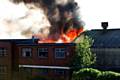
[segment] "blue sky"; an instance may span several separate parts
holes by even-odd
[[[77,0],[75,1],[79,2],[80,10],[81,19],[85,22],[85,29],[101,29],[101,22],[108,21],[109,23],[109,27],[107,28],[120,28],[120,8],[119,10],[120,6],[120,0]]]

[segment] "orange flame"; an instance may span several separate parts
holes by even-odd
[[[61,35],[61,36],[60,40],[64,43],[69,43],[73,41],[79,34],[83,32],[83,28],[79,28],[81,29],[71,29],[65,34]]]
[[[58,40],[54,40],[52,37],[45,39],[39,40],[38,43],[68,43],[72,42],[75,38],[83,32],[83,28],[79,28],[81,29],[70,29],[65,35],[65,33],[60,35],[60,36]],[[36,35],[34,36],[39,38],[42,37],[38,34],[39,35]]]

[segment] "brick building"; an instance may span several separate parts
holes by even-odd
[[[61,80],[69,80],[70,76],[69,77],[70,71],[70,69],[68,65],[67,65],[70,61],[70,59],[74,53],[75,45],[74,43],[70,43],[66,44],[60,43],[54,44],[56,43],[43,43],[39,44],[37,43],[37,39],[19,39],[15,40],[11,39],[12,40],[8,39],[10,40],[0,40],[0,76],[0,80],[18,80],[18,78],[24,80],[28,79],[32,77],[32,78],[37,77],[43,77],[48,78],[54,80],[58,79]]]
[[[12,71],[12,49],[11,51],[12,47],[11,43],[7,42],[0,41],[0,80],[9,80],[7,79],[11,80],[11,75],[12,77],[11,73],[12,75],[11,69]]]

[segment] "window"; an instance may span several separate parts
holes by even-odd
[[[39,58],[47,58],[48,56],[48,48],[38,48],[38,54]]]
[[[46,75],[44,74],[48,74],[48,69],[34,69],[34,70],[37,75],[41,74]]]
[[[65,58],[66,48],[55,48],[55,58],[58,59],[64,59]]]
[[[7,75],[8,70],[7,72],[7,66],[5,65],[0,65],[0,80],[7,80],[8,75],[7,77],[8,73]]]
[[[0,48],[0,56],[7,56],[7,49],[5,48]]]
[[[9,80],[9,79],[7,74],[0,74],[0,80]]]
[[[32,53],[32,49],[30,48],[23,48],[22,51],[22,56],[25,57],[31,57]]]
[[[65,70],[56,69],[55,71],[54,69],[55,74],[58,75],[64,75],[65,74]]]
[[[7,66],[3,65],[0,65],[0,73],[4,73],[2,74],[7,73]]]

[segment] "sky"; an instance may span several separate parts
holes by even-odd
[[[105,21],[109,22],[109,26],[108,27],[109,29],[114,28],[120,28],[120,8],[119,10],[120,6],[120,0],[77,0],[75,1],[79,2],[80,10],[81,19],[83,20],[85,24],[84,28],[88,30],[93,29],[101,29],[101,22],[107,22]]]

